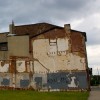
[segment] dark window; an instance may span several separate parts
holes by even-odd
[[[3,42],[1,43],[0,44],[0,51],[7,51],[8,49],[8,43],[7,42]]]
[[[29,84],[29,80],[27,79],[25,80],[20,80],[20,87],[25,88],[26,86],[27,88]]]
[[[2,82],[1,81],[1,85],[8,86],[9,86],[10,82],[10,81],[11,80],[4,78]]]

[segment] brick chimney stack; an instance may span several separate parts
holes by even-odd
[[[68,32],[68,35],[71,31],[71,27],[70,24],[64,24],[64,28],[67,34]]]

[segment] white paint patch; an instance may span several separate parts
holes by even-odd
[[[85,58],[81,58],[80,56],[75,55],[71,53],[69,53],[67,57],[68,57],[67,64],[67,68],[71,70],[71,69],[76,70],[85,70],[86,69]]]
[[[3,66],[1,65],[2,61],[0,61],[0,72],[8,72],[9,68],[9,64],[5,63]]]
[[[58,51],[65,51],[69,49],[68,44],[68,39],[66,38],[59,38],[58,37],[57,42]]]
[[[53,44],[52,47],[49,43],[49,39],[40,39],[33,41],[33,56],[35,61],[34,62],[34,71],[39,72],[45,72],[49,71],[46,69],[49,69],[51,73],[52,72],[55,72],[63,70],[63,71],[66,70],[86,70],[85,58],[83,58],[79,56],[72,53],[66,53],[66,50],[68,50],[68,39],[63,38],[61,39],[57,39],[58,43],[56,44],[55,40],[52,40],[52,43],[53,41],[56,45]]]
[[[24,72],[25,70],[25,61],[16,61],[16,67],[18,72]]]
[[[72,76],[74,77],[71,77],[71,81],[72,80],[70,84],[68,84],[68,87],[77,87],[77,84],[76,86],[75,81],[76,77]]]

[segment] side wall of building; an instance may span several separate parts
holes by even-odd
[[[6,60],[7,58],[8,51],[7,40],[7,34],[5,33],[0,33],[0,60]]]
[[[81,70],[79,71],[84,70],[85,72],[86,68],[86,56],[84,48],[85,48],[84,41],[85,43],[84,37],[79,33],[74,33],[78,36],[77,37],[79,36],[79,39],[75,42],[73,43],[73,41],[72,37],[74,37],[72,33],[70,33],[70,37],[68,33],[67,33],[62,29],[55,29],[53,30],[52,30],[38,37],[33,39],[33,50],[34,66],[34,71],[37,72],[57,72],[61,71],[76,70]],[[79,46],[75,45],[74,44],[74,43],[79,44],[80,44]],[[78,49],[80,48],[80,46],[81,45],[82,45],[81,48],[82,50]],[[80,38],[81,36],[81,40]]]
[[[72,32],[69,26],[64,29],[61,28],[53,29],[45,33],[32,38],[31,43],[32,48],[33,46],[33,52],[29,53],[30,44],[29,46],[30,39],[29,41],[29,36],[9,36],[7,37],[7,41],[2,41],[1,43],[2,47],[6,45],[8,42],[8,46],[7,51],[0,51],[0,55],[2,55],[2,57],[7,57],[8,61],[3,58],[0,60],[0,89],[5,88],[20,89],[24,88],[25,89],[29,89],[31,88],[36,90],[55,91],[60,91],[72,89],[85,89],[85,90],[89,88],[88,85],[86,67],[86,58],[85,43],[85,39],[83,35],[79,32],[73,31]],[[33,57],[31,60],[30,55],[32,53],[33,53]]]
[[[8,38],[7,36],[8,44],[8,60],[10,56],[20,56],[29,57],[29,36],[9,36]]]

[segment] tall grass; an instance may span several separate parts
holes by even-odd
[[[20,90],[0,90],[0,100],[88,100],[89,92],[37,92],[31,91],[27,90],[29,91],[22,90],[18,91]]]

